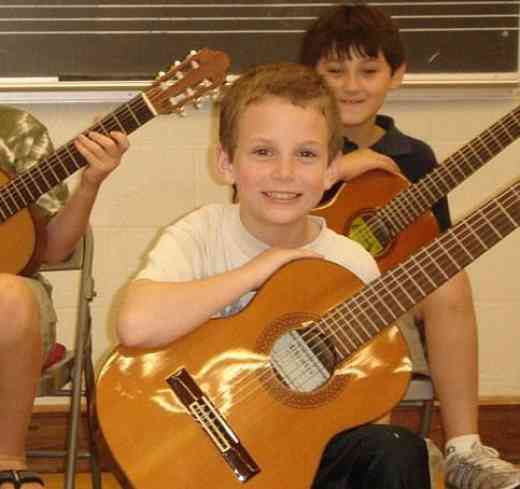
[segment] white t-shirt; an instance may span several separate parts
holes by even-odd
[[[240,267],[270,247],[251,235],[241,223],[238,205],[226,204],[210,204],[191,213],[166,229],[149,255],[144,269],[138,274],[137,279],[148,279],[156,281],[177,282],[202,279]],[[354,274],[366,284],[379,276],[380,272],[374,259],[361,245],[327,228],[324,218],[311,216],[319,224],[321,231],[315,240],[304,247],[321,254],[324,258],[342,266]],[[221,315],[226,316],[238,312],[253,298],[254,291],[243,296],[235,303],[225,308]]]

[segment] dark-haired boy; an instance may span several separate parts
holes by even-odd
[[[344,154],[359,148],[370,148],[391,157],[410,181],[415,182],[431,171],[437,162],[431,148],[424,142],[401,133],[391,118],[378,113],[389,91],[400,87],[406,68],[405,49],[397,26],[383,11],[375,7],[357,4],[338,6],[327,10],[307,31],[301,48],[301,62],[316,69],[325,78],[335,94],[344,127]],[[449,487],[460,489],[508,489],[520,487],[520,470],[499,458],[496,451],[483,445],[478,434],[478,374],[476,321],[469,281],[466,272],[461,272],[422,303],[415,312],[415,319],[424,322],[429,362],[436,390],[440,403],[446,439],[446,479]],[[442,232],[451,225],[447,201],[443,199],[432,208]],[[338,163],[338,171],[346,181],[360,171],[344,160]]]

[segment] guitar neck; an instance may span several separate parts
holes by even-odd
[[[327,313],[320,322],[321,329],[335,341],[338,353],[345,359],[356,351],[436,289],[513,231],[520,226],[520,181],[509,188],[444,233],[430,244],[398,266],[383,275],[350,299],[340,304]]]
[[[35,202],[42,195],[50,190],[87,164],[85,159],[76,148],[72,139],[35,166],[13,178],[0,191],[0,220],[4,221]],[[147,101],[146,92],[136,96],[128,102],[122,105],[86,130],[85,134],[91,131],[103,133],[107,135],[112,131],[119,131],[129,134],[153,118],[156,114]]]
[[[455,188],[520,136],[520,107],[517,107],[465,145],[440,165],[418,182],[400,193],[378,212],[380,218],[388,223],[394,236],[402,231]]]

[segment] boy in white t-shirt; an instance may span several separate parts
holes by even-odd
[[[167,229],[151,253],[144,269],[126,290],[118,317],[118,334],[123,345],[145,348],[157,348],[172,342],[194,330],[212,317],[233,314],[241,310],[270,276],[286,263],[299,258],[320,257],[340,264],[366,283],[380,275],[375,260],[361,246],[327,228],[324,219],[308,215],[321,199],[323,194],[337,179],[334,162],[342,148],[342,128],[335,100],[321,77],[311,69],[291,64],[261,66],[248,71],[233,84],[222,101],[220,120],[220,142],[217,158],[218,170],[228,183],[236,185],[239,204],[206,206],[190,214]],[[324,451],[313,488],[426,488],[430,486],[426,446],[423,440],[405,429],[384,425],[367,425],[337,434]]]

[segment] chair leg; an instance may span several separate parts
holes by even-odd
[[[96,415],[95,406],[95,378],[94,369],[92,364],[91,347],[91,343],[89,340],[85,355],[85,381],[87,405],[87,417],[90,460],[90,464],[92,483],[93,489],[101,489],[102,483],[97,439],[99,432],[99,428]]]
[[[434,403],[433,399],[428,399],[423,401],[423,405],[421,418],[420,422],[419,435],[423,438],[427,438],[431,430],[432,419],[433,415]]]
[[[90,334],[90,318],[87,312],[79,317],[87,317],[87,323],[78,329],[75,341],[75,352],[73,372],[72,376],[71,395],[70,421],[68,433],[65,481],[64,489],[75,489],[75,479],[78,454],[78,439],[81,410],[82,384],[82,380],[84,372],[84,359],[85,353],[88,349]],[[77,314],[85,313],[81,309]],[[81,306],[87,308],[86,303]]]

